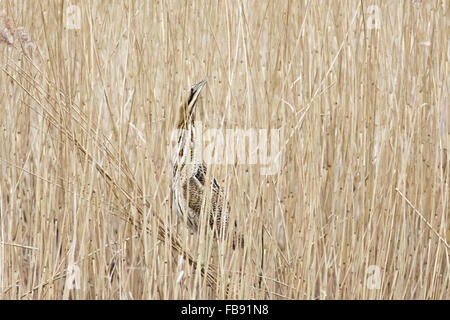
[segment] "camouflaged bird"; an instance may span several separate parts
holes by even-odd
[[[224,196],[223,191],[214,176],[207,182],[207,168],[201,157],[201,137],[197,136],[197,130],[195,130],[195,111],[200,92],[206,83],[206,79],[192,86],[188,99],[182,105],[178,111],[177,134],[177,145],[173,160],[172,194],[173,204],[173,208],[186,224],[193,233],[198,231],[202,213],[208,214],[207,222],[212,230],[215,230],[215,236],[221,236],[226,231],[228,224],[230,209],[229,205]],[[235,245],[235,241],[236,235],[233,236],[233,248]],[[241,247],[243,244],[243,240],[240,236]],[[205,192],[209,187],[211,192]]]

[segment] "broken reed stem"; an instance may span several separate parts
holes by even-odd
[[[395,188],[395,189],[407,203],[421,219],[425,222],[428,227],[439,239],[445,246],[448,250],[449,249],[449,245],[445,239],[439,234],[427,220],[420,212],[402,192],[397,188]]]

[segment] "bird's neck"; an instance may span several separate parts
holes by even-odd
[[[196,127],[194,122],[193,124],[188,123],[188,125],[183,129],[179,129],[178,132],[177,144],[176,151],[174,155],[174,165],[180,165],[180,164],[196,166],[202,164],[202,148],[201,133],[201,129]]]

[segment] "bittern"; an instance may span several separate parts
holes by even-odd
[[[230,208],[228,203],[225,199],[223,190],[217,181],[214,177],[207,181],[207,167],[203,161],[201,155],[201,137],[197,136],[195,117],[197,103],[201,91],[206,83],[206,79],[192,86],[188,99],[181,106],[178,111],[177,132],[177,145],[173,160],[172,194],[173,208],[193,233],[197,232],[201,221],[201,214],[207,214],[207,222],[212,230],[214,230],[214,237],[223,236],[226,232],[229,220]],[[243,247],[243,240],[242,236],[237,237],[235,232],[233,238],[233,249],[237,239]],[[207,192],[209,187],[210,192]]]

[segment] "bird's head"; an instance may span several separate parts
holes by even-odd
[[[183,129],[187,127],[188,123],[193,123],[195,119],[195,107],[197,102],[199,98],[199,95],[202,89],[205,85],[207,81],[206,78],[193,86],[192,87],[188,99],[184,102],[180,109],[180,116],[178,122],[178,128]]]

